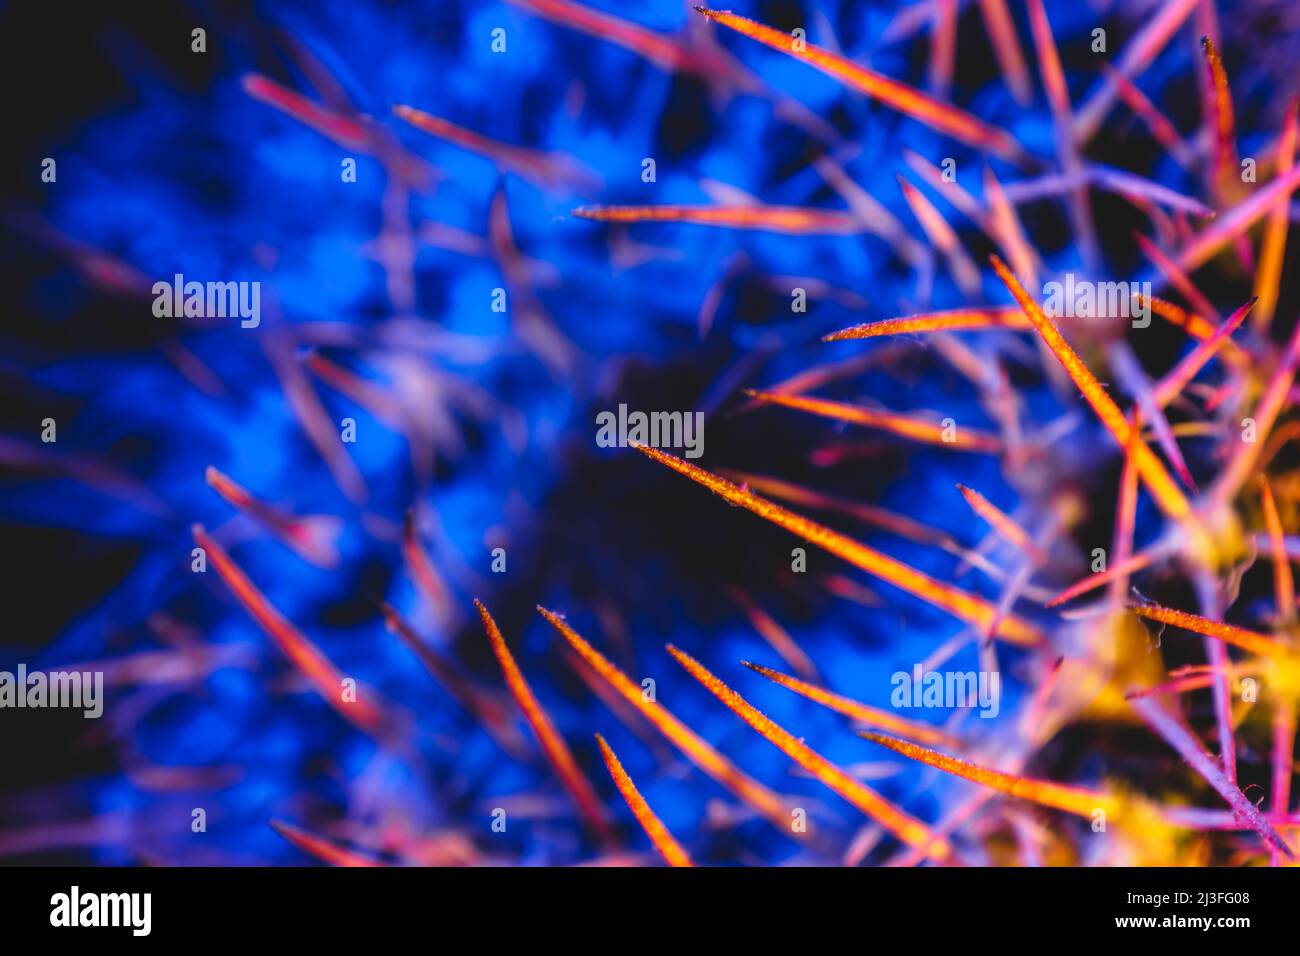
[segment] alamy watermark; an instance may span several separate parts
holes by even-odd
[[[1051,280],[1043,285],[1044,311],[1049,317],[1092,318],[1131,318],[1133,328],[1147,328],[1151,321],[1150,302],[1152,291],[1150,282],[1096,282],[1076,279],[1074,273],[1065,273],[1063,282]]]
[[[16,672],[0,671],[0,708],[61,708],[82,709],[87,719],[98,719],[103,713],[103,683],[104,675],[102,671],[50,671],[28,671],[26,665],[19,663]]]
[[[599,447],[627,447],[631,441],[657,448],[671,448],[684,449],[685,458],[699,458],[703,453],[704,412],[628,411],[627,404],[620,404],[617,411],[601,411],[596,416],[596,442]]]
[[[979,708],[979,717],[993,719],[1000,711],[1001,674],[996,671],[925,671],[921,664],[916,664],[910,672],[898,671],[891,676],[891,705],[898,709],[919,708]]]
[[[256,328],[260,323],[260,281],[205,282],[186,281],[182,273],[176,273],[171,282],[161,281],[154,283],[152,290],[154,296],[153,315],[160,318],[223,318],[240,317],[242,328]]]
[[[68,893],[56,893],[51,898],[50,924],[54,927],[122,927],[131,929],[134,936],[141,937],[151,935],[151,893],[103,893],[83,892],[74,884]]]

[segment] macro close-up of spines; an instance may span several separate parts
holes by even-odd
[[[2,218],[11,315],[3,330],[0,452],[11,627],[0,650],[0,864],[79,867],[1294,867],[1300,850],[1296,747],[1300,662],[1295,563],[1300,557],[1300,285],[1296,284],[1300,6],[1281,0],[964,0],[754,2],[726,10],[666,0],[630,5],[570,0],[379,3],[195,2],[96,5],[70,38],[55,4],[0,7],[11,90],[30,85],[20,59],[77,64],[43,80],[13,123]]]

